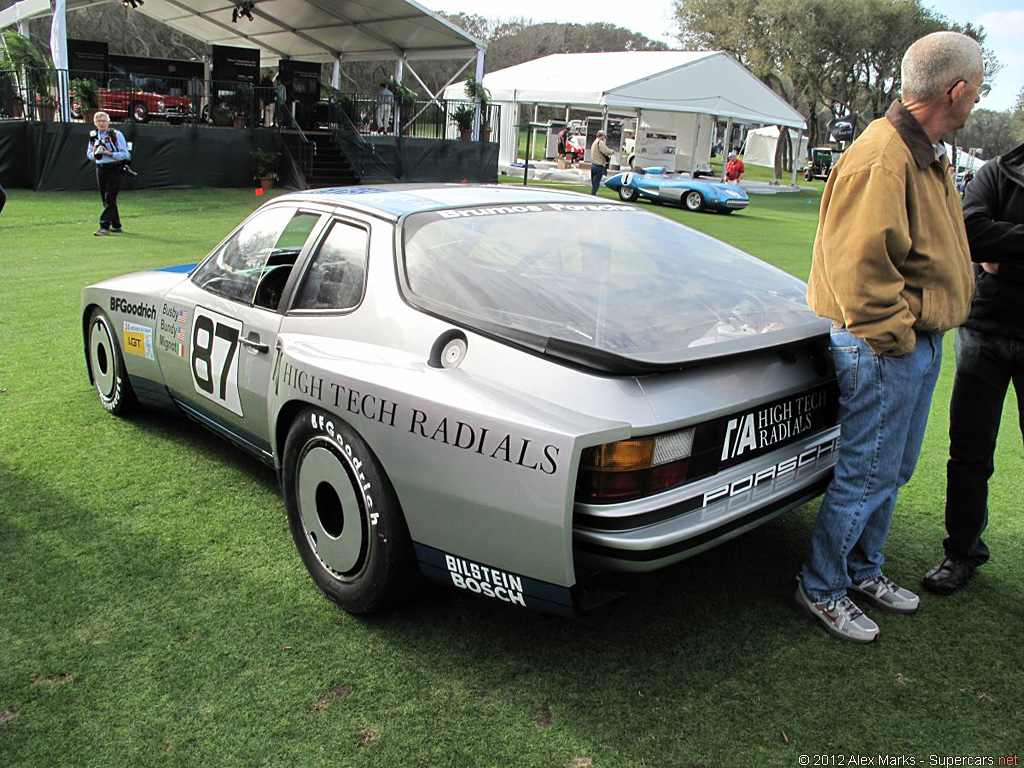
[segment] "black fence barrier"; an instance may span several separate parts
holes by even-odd
[[[362,183],[417,182],[444,182],[495,183],[498,176],[498,147],[495,143],[427,139],[412,137],[374,136],[371,141],[347,132],[336,134],[334,138],[360,175]]]
[[[115,125],[132,145],[132,166],[139,176],[126,181],[125,188],[240,187],[255,185],[255,165],[250,153],[257,148],[281,152],[280,134],[270,130],[237,131],[212,131],[153,124]],[[18,121],[0,121],[0,185],[48,191],[95,189],[95,170],[85,153],[89,138],[90,126],[72,123],[42,123]],[[282,178],[284,185],[293,184],[293,180]]]

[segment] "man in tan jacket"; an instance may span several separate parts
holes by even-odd
[[[823,193],[807,295],[810,308],[833,321],[831,344],[843,409],[840,446],[835,472],[814,525],[808,557],[798,577],[795,601],[837,638],[870,643],[879,633],[878,626],[853,603],[847,592],[892,612],[913,613],[919,598],[882,575],[883,549],[899,488],[911,478],[919,453],[941,360],[942,334],[965,320],[973,291],[973,276],[958,194],[949,175],[942,137],[962,127],[985,86],[981,51],[975,40],[955,32],[937,32],[915,41],[902,60],[902,100],[894,102],[884,117],[871,123],[833,169]]]

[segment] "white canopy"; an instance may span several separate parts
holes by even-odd
[[[487,74],[482,81],[496,102],[523,103],[608,108],[611,113],[653,110],[707,114],[744,122],[768,123],[802,129],[807,125],[800,114],[725,52],[670,51],[615,52],[554,54]],[[464,98],[462,83],[446,89],[446,98]]]
[[[233,12],[241,3],[231,0],[144,0],[132,13],[142,13],[209,44],[258,48],[263,59],[287,58],[310,61],[412,59],[470,59],[487,45],[412,0],[255,0],[251,4],[252,22],[243,16],[232,22]],[[36,16],[51,13],[48,0],[23,0],[0,13],[0,28]],[[94,5],[105,0],[66,0],[67,11]]]
[[[744,163],[770,167],[774,167],[776,148],[780,133],[779,129],[775,124],[747,132],[743,153]],[[790,130],[790,137],[793,147],[793,156],[799,164],[807,156],[808,148],[808,138],[800,135],[796,131]]]

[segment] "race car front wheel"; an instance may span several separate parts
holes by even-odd
[[[631,187],[621,186],[618,191],[620,199],[626,202],[633,202],[640,196],[637,190]]]
[[[117,335],[105,313],[96,307],[90,316],[87,333],[89,368],[100,402],[107,411],[116,416],[124,416],[137,409],[137,402],[129,379],[127,375],[123,356],[117,342]]]
[[[698,212],[702,210],[704,206],[704,199],[700,192],[696,191],[689,191],[683,198],[686,209],[691,211]]]
[[[347,611],[354,614],[377,612],[413,596],[420,581],[408,529],[393,487],[369,446],[347,423],[324,410],[309,408],[299,414],[288,433],[284,451],[283,484],[290,529],[304,564],[320,590]]]

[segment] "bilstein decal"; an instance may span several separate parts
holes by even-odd
[[[278,391],[282,385],[333,408],[394,429],[398,429],[419,439],[425,439],[490,459],[551,475],[557,474],[560,447],[550,444],[540,444],[529,438],[447,417],[438,417],[418,408],[409,406],[366,392],[347,387],[296,367],[287,361],[283,361],[277,370],[276,381]]]

